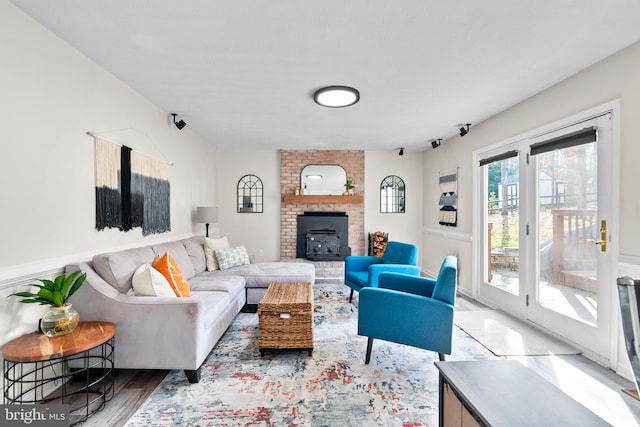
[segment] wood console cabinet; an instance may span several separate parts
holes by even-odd
[[[482,361],[468,361],[434,362],[439,371],[439,390],[440,396],[439,415],[441,427],[503,426],[507,427],[544,426],[609,426],[609,424],[567,395],[558,388],[531,370],[514,360],[484,360]]]

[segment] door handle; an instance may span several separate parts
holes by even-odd
[[[606,251],[606,247],[607,245],[606,241],[607,237],[607,229],[606,220],[602,220],[601,223],[601,227],[600,232],[601,236],[601,240],[587,239],[588,242],[591,242],[601,247],[601,251],[604,252]]]

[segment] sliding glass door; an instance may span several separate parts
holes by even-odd
[[[612,289],[615,279],[614,263],[616,218],[616,186],[614,170],[614,142],[611,112],[603,112],[488,151],[477,153],[478,167],[476,178],[476,229],[474,233],[478,240],[475,249],[477,256],[478,299],[551,331],[604,359],[608,359],[610,352]]]

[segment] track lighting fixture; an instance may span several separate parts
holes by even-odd
[[[463,137],[468,133],[471,125],[472,124],[468,123],[466,125],[459,128],[460,136]]]
[[[404,152],[404,148],[400,148],[399,151],[398,155],[401,156],[403,156]]]
[[[173,122],[178,129],[181,130],[187,125],[185,121],[183,120],[182,119],[176,122],[176,118],[177,114],[175,113],[171,113],[171,114],[173,117]]]
[[[434,149],[440,146],[441,144],[442,139],[433,139],[435,140],[431,141],[432,148]]]

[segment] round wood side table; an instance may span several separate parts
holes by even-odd
[[[69,416],[71,425],[84,421],[92,414],[102,409],[113,396],[114,390],[114,339],[116,328],[114,324],[107,322],[92,321],[80,322],[71,334],[51,338],[37,332],[31,333],[12,340],[3,346],[2,353],[4,360],[4,393],[8,404],[19,404],[53,403],[69,405]]]

